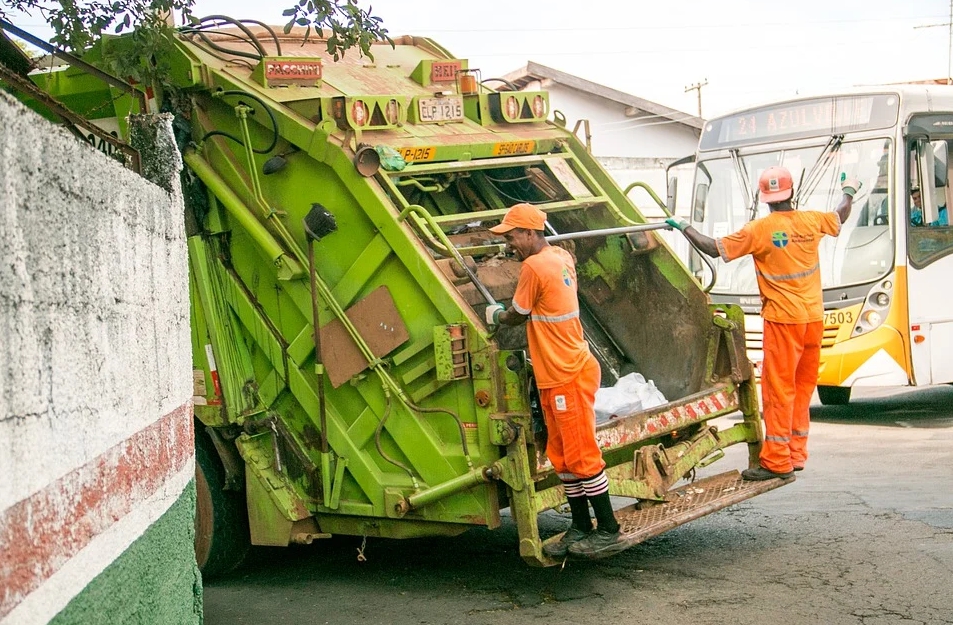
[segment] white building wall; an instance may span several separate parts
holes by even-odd
[[[179,160],[172,136],[170,116],[161,121],[171,193],[147,181],[0,92],[0,437],[0,623],[44,623],[53,618],[174,505],[181,501],[194,476],[188,282],[182,199],[178,187]],[[193,590],[198,581],[191,546],[191,515],[183,515],[188,524],[174,529],[186,546],[178,560],[167,554],[153,554],[176,567],[164,573],[178,582],[177,614],[149,613],[149,606],[129,606],[153,622],[199,622]],[[105,595],[122,602],[124,588],[146,586],[143,571],[155,569],[155,562],[144,562],[111,579],[117,586]],[[96,622],[113,622],[104,614]]]
[[[700,135],[700,130],[672,120],[640,112],[641,117],[626,117],[627,105],[551,81],[529,83],[524,90],[544,89],[550,93],[551,108],[565,115],[569,130],[575,129],[578,120],[588,119],[592,153],[623,190],[635,181],[649,185],[662,202],[666,202],[667,188],[666,169],[671,162],[695,153]],[[692,188],[692,167],[688,165],[673,169],[671,174],[678,179],[676,215],[687,218],[689,214]],[[643,215],[651,221],[665,219],[665,213],[644,189],[635,188],[628,194]],[[682,260],[688,259],[689,246],[684,237],[672,231],[663,230],[658,233]],[[584,126],[580,126],[576,135],[584,142],[586,134]]]
[[[562,112],[567,118],[569,130],[573,128],[579,119],[588,119],[590,124],[592,153],[599,157],[630,157],[674,160],[694,153],[697,148],[699,132],[693,128],[662,117],[656,117],[640,111],[640,117],[626,117],[627,105],[548,81],[544,88],[550,93],[551,108]],[[584,131],[580,129],[579,136],[584,138]]]

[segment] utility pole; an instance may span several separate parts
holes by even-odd
[[[702,119],[702,99],[701,88],[708,85],[707,77],[701,82],[685,87],[685,94],[693,90],[697,90],[698,113],[698,117]],[[953,0],[951,0],[951,7],[953,7]],[[950,21],[953,22],[953,19]]]
[[[948,27],[948,62],[947,85],[953,85],[953,0],[950,0],[950,17],[948,21],[949,22],[929,25],[915,26],[913,29],[937,27]]]

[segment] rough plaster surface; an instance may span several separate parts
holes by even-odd
[[[0,93],[0,322],[0,475],[5,476],[0,494],[0,510],[41,489],[43,485],[81,465],[189,400],[191,393],[187,265],[180,199],[123,168],[119,163],[89,148]]]
[[[196,622],[201,619],[199,578],[192,551],[194,497],[184,495],[194,470],[191,442],[191,370],[187,262],[178,173],[182,165],[171,139],[171,118],[161,116],[133,120],[135,145],[141,150],[149,182],[40,118],[0,91],[0,476],[0,550],[17,562],[0,562],[0,622],[46,622],[67,604],[86,605],[85,612],[96,609],[97,596],[122,597],[127,586],[152,584],[164,594],[161,601],[140,602],[137,595],[126,595],[128,613],[146,614],[153,622]],[[50,540],[57,529],[67,529],[70,540]],[[101,613],[96,622],[123,622]]]

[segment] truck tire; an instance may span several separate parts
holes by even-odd
[[[198,425],[196,429],[196,492],[195,545],[196,561],[205,579],[229,572],[238,566],[246,556],[250,546],[247,510],[244,493],[224,490],[225,472],[213,443]]]
[[[817,391],[820,402],[824,405],[845,405],[849,403],[852,387],[818,386]]]

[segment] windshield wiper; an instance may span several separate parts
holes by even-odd
[[[822,175],[833,162],[835,156],[843,143],[844,135],[832,135],[822,152],[817,159],[806,177],[799,186],[792,202],[794,207],[798,208],[800,198],[805,197],[810,197],[816,187],[819,183]]]
[[[730,157],[741,188],[743,193],[749,200],[749,204],[747,207],[749,214],[748,221],[751,221],[757,215],[757,194],[750,188],[748,175],[743,161],[740,156],[737,148],[729,150]]]

